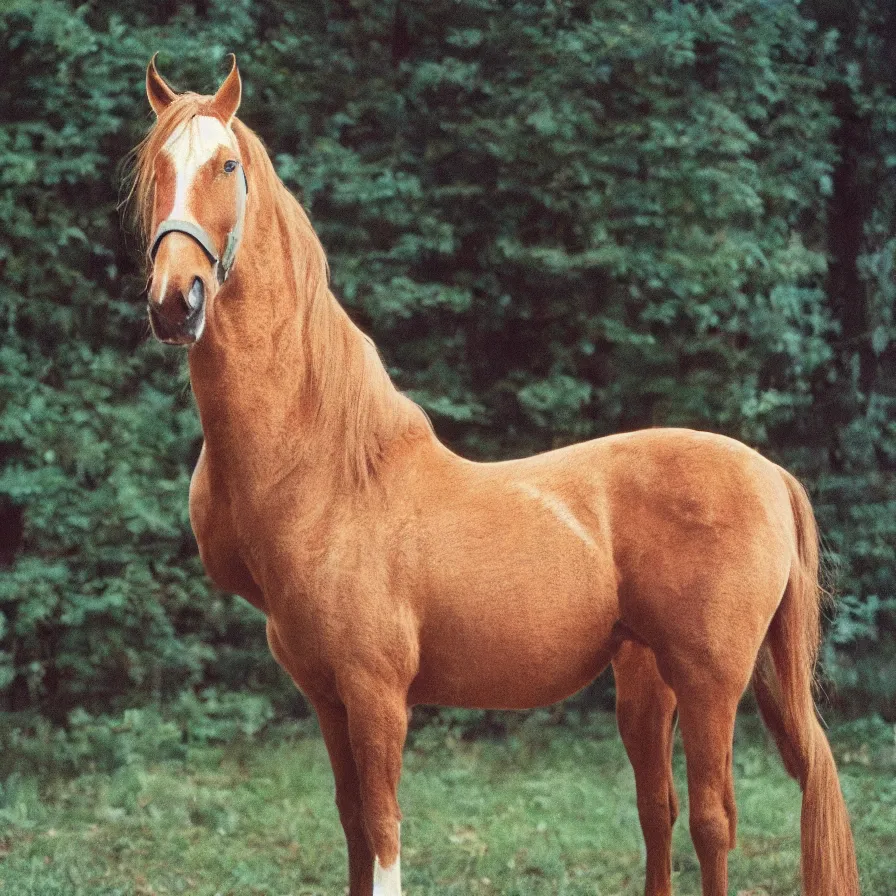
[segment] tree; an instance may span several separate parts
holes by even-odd
[[[143,68],[154,50],[174,86],[209,91],[217,85],[227,51],[237,50],[246,88],[240,116],[264,138],[284,180],[304,200],[329,252],[335,291],[380,347],[398,383],[427,409],[440,435],[465,454],[503,458],[643,425],[689,425],[726,432],[756,446],[807,479],[839,565],[839,614],[826,658],[843,694],[893,709],[894,626],[893,227],[893,59],[885,39],[894,15],[880,0],[863,0],[857,26],[838,3],[699,2],[489,3],[482,0],[371,2],[285,3],[113,4],[104,0],[85,6],[19,0],[0,14],[0,267],[0,566],[0,691],[6,708],[38,707],[60,719],[75,704],[100,709],[210,684],[271,688],[277,676],[254,611],[209,589],[186,520],[187,481],[201,438],[180,356],[147,340],[138,249],[120,227],[118,166],[151,122],[142,89]]]

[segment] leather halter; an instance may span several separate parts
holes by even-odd
[[[237,220],[232,230],[228,233],[224,249],[220,256],[217,254],[215,244],[208,232],[199,225],[190,221],[168,218],[161,222],[155,234],[150,250],[150,259],[154,261],[161,241],[169,232],[178,232],[186,234],[196,241],[204,251],[214,267],[219,285],[226,280],[233,266],[244,228],[248,183],[245,171],[241,163],[239,166],[242,177],[237,179]]]

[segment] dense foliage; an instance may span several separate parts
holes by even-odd
[[[152,51],[175,86],[211,92],[224,74],[224,53],[236,50],[245,81],[241,117],[263,137],[282,176],[307,206],[330,256],[335,291],[380,347],[398,383],[428,410],[440,435],[459,451],[481,458],[505,457],[640,426],[680,424],[722,431],[745,440],[804,477],[812,492],[833,564],[839,612],[830,626],[826,664],[842,703],[894,712],[896,673],[896,280],[896,11],[884,0],[738,0],[734,2],[490,2],[486,0],[158,3],[14,0],[0,11],[0,666],[0,705],[64,718],[75,705],[97,710],[193,690],[214,704],[217,688],[284,689],[253,610],[211,589],[201,571],[186,516],[187,484],[201,438],[180,354],[147,339],[138,251],[120,222],[121,162],[151,122],[141,79]]]

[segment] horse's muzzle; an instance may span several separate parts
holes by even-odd
[[[179,293],[157,303],[150,300],[148,304],[149,318],[153,332],[157,339],[167,344],[182,345],[190,345],[196,342],[202,334],[205,324],[205,288],[201,278],[195,277],[187,294]]]

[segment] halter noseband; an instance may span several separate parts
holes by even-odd
[[[228,234],[223,252],[219,258],[212,237],[198,224],[188,221],[169,218],[161,222],[155,234],[150,250],[150,259],[154,260],[162,239],[170,232],[182,232],[194,239],[204,251],[214,267],[219,285],[226,280],[234,263],[237,249],[241,239],[244,227],[248,183],[244,168],[240,163],[240,170],[242,177],[237,179],[237,219],[233,229]]]

